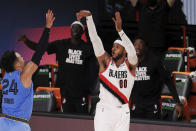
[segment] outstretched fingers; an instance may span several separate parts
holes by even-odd
[[[81,13],[76,13],[77,22],[78,21],[80,21],[82,17],[80,14]]]
[[[46,26],[47,28],[51,28],[55,19],[54,15],[52,11],[52,10],[49,9],[47,13],[46,14]]]
[[[115,18],[113,17],[112,19],[115,24],[116,29],[119,33],[122,29],[122,20],[120,14],[121,13],[117,11],[116,13],[115,11]]]
[[[77,20],[79,20],[84,17],[90,16],[91,14],[91,12],[87,10],[80,10],[77,14],[76,12]]]

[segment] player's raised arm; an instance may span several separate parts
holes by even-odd
[[[132,42],[131,41],[122,29],[122,20],[119,12],[116,12],[115,14],[115,18],[112,18],[115,24],[116,30],[117,31],[119,35],[122,40],[124,46],[127,53],[128,61],[130,65],[130,66],[134,67],[133,68],[137,66],[138,60],[135,49]]]
[[[173,6],[176,0],[167,0],[168,5],[171,7]]]
[[[134,8],[137,4],[138,0],[129,0],[131,3]]]
[[[32,41],[25,35],[21,35],[18,39],[18,42],[22,42],[23,43],[29,48],[35,51],[36,51],[37,47],[38,46],[36,42]]]
[[[48,41],[49,37],[50,29],[52,26],[55,19],[55,18],[52,11],[51,10],[48,10],[47,14],[46,12],[46,23],[45,28],[40,39],[40,40],[38,44],[38,46],[36,51],[32,57],[31,61],[28,63],[27,64],[22,71],[20,78],[22,83],[24,87],[29,88],[31,83],[31,79],[33,74],[37,69],[40,63],[40,61],[42,57],[48,46]]]
[[[101,72],[105,69],[107,64],[108,64],[110,57],[105,51],[101,40],[97,33],[95,25],[93,19],[92,15],[90,11],[82,10],[78,13],[77,14],[77,19],[80,20],[81,18],[86,17],[86,20],[89,34],[91,42],[92,42],[93,47],[96,58],[97,57],[100,67],[100,72]]]

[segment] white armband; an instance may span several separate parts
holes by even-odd
[[[86,18],[88,30],[90,39],[92,43],[94,51],[96,57],[102,56],[105,52],[102,42],[100,38],[97,33],[93,20],[92,15],[91,16],[87,16]]]
[[[128,60],[130,64],[135,65],[137,64],[138,60],[135,49],[132,42],[131,41],[128,37],[124,32],[123,30],[119,32],[118,31],[119,36],[120,36],[124,47],[127,53]]]

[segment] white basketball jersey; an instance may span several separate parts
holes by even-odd
[[[128,103],[129,102],[129,98],[133,87],[135,77],[129,69],[128,63],[126,59],[118,68],[115,63],[112,59],[111,59],[108,65],[105,70],[99,74],[100,80],[100,95],[99,93],[100,102],[103,103],[112,105],[116,106]]]

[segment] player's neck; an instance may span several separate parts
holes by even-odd
[[[144,55],[140,55],[142,56],[138,56],[138,59],[139,63],[143,61],[144,59]]]
[[[22,71],[22,68],[20,67],[15,67],[15,71]]]
[[[137,55],[138,59],[139,64],[140,63],[144,60],[147,55],[147,53],[148,53],[146,49],[144,50],[143,51],[140,55]]]
[[[115,63],[118,68],[125,60],[125,57],[121,57],[120,59],[116,60],[114,60]]]
[[[77,45],[80,43],[81,39],[80,38],[76,39],[77,38],[71,38],[71,40],[72,44]]]

